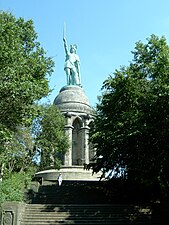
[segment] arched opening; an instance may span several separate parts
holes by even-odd
[[[81,130],[82,126],[82,123],[80,119],[80,118],[77,117],[74,121],[72,125],[73,125],[72,138],[72,165],[83,165],[82,154],[82,128]]]

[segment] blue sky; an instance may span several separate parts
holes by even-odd
[[[66,85],[66,76],[63,69],[65,57],[63,45],[63,25],[66,21],[67,31],[67,40],[69,45],[75,43],[77,44],[78,48],[77,52],[80,58],[81,66],[82,85],[91,105],[95,106],[97,102],[97,96],[101,95],[101,88],[103,83],[114,70],[120,68],[120,65],[128,65],[132,58],[131,52],[134,48],[137,41],[146,42],[146,38],[153,34],[160,36],[164,35],[169,40],[169,0],[0,0],[0,10],[8,11],[17,17],[23,17],[27,20],[31,19],[34,21],[35,29],[38,35],[38,40],[46,51],[48,56],[52,57],[55,62],[54,72],[50,78],[50,86],[53,90],[49,97],[43,101],[53,103],[54,98],[58,95],[61,88]]]

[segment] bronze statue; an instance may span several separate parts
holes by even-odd
[[[70,45],[70,51],[69,51],[65,35],[65,30],[64,28],[64,32],[63,39],[64,45],[66,56],[65,62],[64,69],[66,73],[67,79],[67,85],[76,85],[81,86],[80,75],[80,60],[78,55],[76,54],[77,48],[76,44]]]

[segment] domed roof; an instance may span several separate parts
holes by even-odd
[[[68,85],[70,86],[66,86],[61,89],[59,94],[56,97],[54,101],[54,104],[59,108],[61,112],[69,112],[82,113],[93,114],[93,109],[90,107],[88,99],[85,94],[82,88],[78,86],[72,85]]]

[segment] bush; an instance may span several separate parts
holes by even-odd
[[[29,184],[30,184],[31,180],[31,176],[28,172],[28,174],[23,173],[19,172],[21,173],[15,173],[13,174],[9,177],[8,178],[4,178],[4,180],[0,182],[0,203],[2,203],[6,201],[22,201],[26,200],[24,198],[25,187],[26,189]]]

